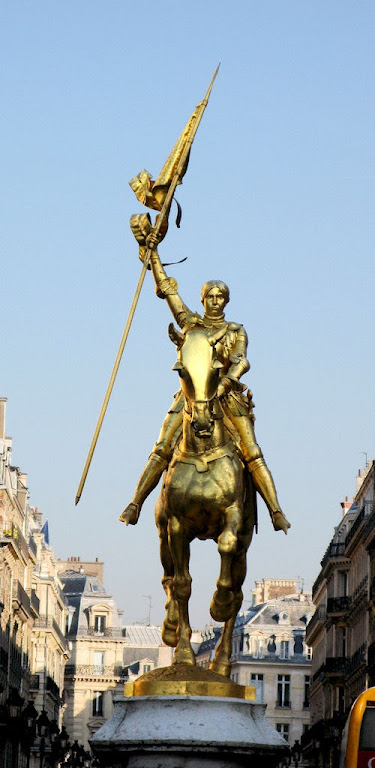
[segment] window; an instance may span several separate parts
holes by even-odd
[[[144,664],[143,667],[143,674],[145,674],[151,671],[151,664]]]
[[[283,723],[277,723],[276,727],[277,731],[281,734],[287,743],[289,742],[289,724]]]
[[[303,638],[302,634],[297,634],[295,635],[294,644],[294,655],[298,654],[302,655],[303,653]]]
[[[271,635],[267,646],[268,653],[273,654],[277,653],[276,652],[276,644],[275,639],[276,641],[276,637],[275,635]]]
[[[104,694],[102,691],[96,691],[93,695],[93,703],[92,712],[93,716],[103,716],[103,712]]]
[[[280,658],[285,659],[289,659],[289,641],[285,640],[281,640],[280,645]]]
[[[310,660],[312,659],[312,648],[308,646],[307,647],[307,659]]]
[[[304,680],[304,699],[303,706],[304,708],[309,707],[309,697],[310,681],[310,677],[309,675],[305,675]]]
[[[277,699],[276,706],[281,707],[290,707],[290,675],[278,675],[277,692]]]
[[[95,632],[104,634],[104,632],[106,628],[106,616],[104,615],[99,614],[94,616],[94,628]]]
[[[104,675],[105,655],[105,653],[101,651],[95,651],[94,654],[93,662],[94,666],[94,674],[99,675]]]
[[[256,700],[255,698],[256,703],[263,703],[264,685],[264,674],[252,673],[250,676],[250,685],[255,686],[256,690]]]

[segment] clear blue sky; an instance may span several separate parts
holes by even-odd
[[[106,561],[105,581],[130,621],[147,616],[147,594],[152,594],[152,621],[162,621],[164,597],[153,516],[155,492],[145,506],[139,526],[127,529],[118,522],[158,433],[159,427],[178,384],[172,367],[176,354],[167,336],[168,307],[156,297],[148,276],[84,493],[76,509],[74,497],[140,269],[136,244],[127,224],[131,214],[142,211],[127,182],[144,167],[156,175],[195,105],[202,97],[218,61],[222,66],[192,152],[189,169],[178,196],[184,210],[181,230],[171,227],[160,253],[167,262],[188,256],[186,263],[170,268],[188,305],[198,310],[201,283],[218,276],[232,288],[227,318],[246,325],[252,369],[245,379],[255,395],[257,436],[275,478],[281,502],[293,526],[288,536],[273,533],[264,505],[260,505],[260,529],[248,557],[247,599],[254,580],[264,577],[302,577],[309,588],[319,569],[319,560],[340,517],[340,501],[354,493],[356,473],[367,457],[375,459],[374,393],[374,70],[375,4],[370,0],[236,2],[144,3],[86,1],[57,3],[20,1],[3,3],[0,12],[2,73],[1,208],[1,395],[8,397],[7,427],[14,440],[13,461],[29,473],[30,500],[48,517],[52,543],[58,556],[98,557]],[[203,626],[220,563],[213,543],[198,543],[193,549],[192,624]]]

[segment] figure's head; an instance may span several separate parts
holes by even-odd
[[[224,308],[229,301],[230,295],[228,286],[224,282],[217,280],[212,280],[206,282],[203,286],[201,292],[201,301],[204,307],[206,314],[213,317],[218,317],[223,314]]]

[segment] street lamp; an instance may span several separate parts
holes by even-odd
[[[291,747],[292,757],[295,768],[297,768],[299,763],[301,759],[302,753],[300,741],[296,740],[292,748]]]
[[[27,764],[26,768],[29,768],[30,761],[31,747],[34,741],[36,733],[36,722],[38,717],[38,713],[34,706],[33,702],[30,700],[21,715],[23,723],[24,740],[26,745]]]
[[[45,748],[46,744],[45,740],[48,735],[50,726],[50,722],[48,717],[46,711],[43,709],[36,723],[37,727],[38,734],[40,738],[40,768],[43,768],[44,759],[46,750]]]

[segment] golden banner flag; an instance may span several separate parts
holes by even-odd
[[[193,131],[193,125],[197,118],[202,107],[202,102],[198,104],[172,150],[156,180],[152,180],[151,174],[144,169],[128,183],[139,201],[146,206],[154,210],[161,210],[169,188],[173,178],[177,171],[181,158]],[[178,184],[180,184],[188,166],[189,158],[188,154],[178,180]]]

